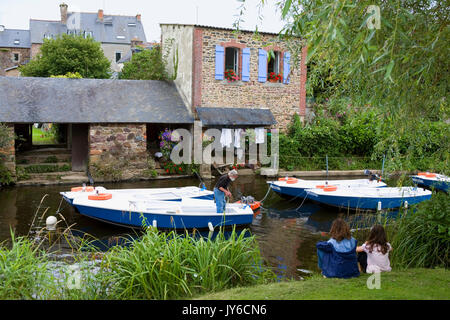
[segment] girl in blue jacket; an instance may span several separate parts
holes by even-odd
[[[357,240],[351,236],[350,229],[347,223],[342,219],[338,217],[333,223],[329,233],[331,237],[328,241],[319,242],[316,244],[318,255],[318,263],[323,275],[328,278],[350,278],[359,276],[359,271],[357,261],[356,246],[357,248]]]

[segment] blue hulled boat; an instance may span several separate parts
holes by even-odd
[[[434,189],[444,191],[448,193],[450,189],[450,177],[441,174],[431,173],[428,172],[424,173],[421,172],[416,175],[411,176],[412,179],[415,184],[421,187],[423,187],[429,189]]]
[[[347,188],[336,186],[330,186],[322,189],[311,189],[307,190],[307,196],[309,199],[326,205],[354,210],[360,209],[367,210],[377,210],[398,208],[404,206],[406,201],[410,205],[418,203],[427,200],[431,198],[431,191],[415,187],[407,187],[393,188],[389,187],[381,188]]]
[[[269,181],[267,182],[272,190],[281,196],[285,198],[298,198],[303,199],[306,195],[306,190],[313,188],[320,188],[329,185],[358,188],[381,188],[386,187],[385,183],[379,180],[361,179],[339,180],[306,180],[289,177],[285,178],[281,178],[276,181]]]
[[[73,199],[73,206],[83,215],[112,224],[134,228],[140,228],[144,226],[154,226],[159,228],[192,229],[210,228],[220,226],[245,225],[251,224],[253,217],[253,211],[248,204],[241,204],[235,203],[226,205],[225,214],[220,214],[216,213],[216,207],[213,200],[204,200],[184,198],[179,201],[137,200],[132,200],[126,195],[114,194],[102,194],[109,195],[97,200],[94,200],[96,196],[90,195],[84,195],[78,196]]]

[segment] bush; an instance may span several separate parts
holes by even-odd
[[[408,268],[421,267],[431,268],[441,266],[448,268],[450,264],[449,262],[450,240],[450,195],[440,192],[433,195],[432,199],[421,203],[414,208],[411,209],[399,219],[396,222],[395,226],[396,230],[392,245],[394,249],[392,253],[393,264],[397,267],[404,267]]]

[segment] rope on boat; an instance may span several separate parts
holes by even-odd
[[[309,192],[310,191],[306,191],[306,194],[302,202],[299,207],[294,210],[297,211],[302,207],[302,206],[306,199]]]
[[[258,201],[261,203],[263,203],[267,197],[271,190],[272,189],[270,184],[269,183],[268,189],[265,195],[262,200]]]

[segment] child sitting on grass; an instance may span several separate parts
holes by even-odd
[[[363,245],[356,248],[356,250],[358,253],[358,261],[360,265],[363,272],[369,273],[373,273],[387,271],[391,271],[390,263],[389,258],[389,251],[392,251],[392,247],[387,241],[386,233],[382,225],[374,225],[370,231],[367,241]]]
[[[323,275],[328,278],[350,278],[359,276],[359,272],[356,253],[357,240],[351,236],[350,229],[347,223],[342,219],[338,217],[333,223],[329,233],[331,238],[327,241],[319,242],[316,244],[318,256],[318,263]]]

